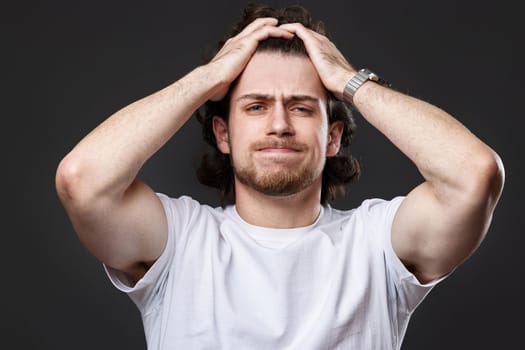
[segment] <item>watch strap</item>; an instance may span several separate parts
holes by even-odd
[[[353,106],[353,98],[357,90],[368,80],[373,81],[381,85],[386,86],[390,86],[390,84],[368,69],[366,68],[362,68],[351,78],[345,86],[343,93],[343,99],[349,103]]]

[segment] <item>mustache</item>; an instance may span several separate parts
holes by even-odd
[[[270,148],[274,148],[291,149],[295,151],[304,151],[307,147],[305,144],[297,142],[293,140],[289,139],[273,139],[271,140],[264,140],[253,142],[251,145],[251,149],[257,151],[264,149]]]

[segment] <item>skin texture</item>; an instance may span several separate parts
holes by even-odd
[[[167,238],[167,224],[162,206],[152,189],[136,178],[141,166],[177,132],[197,108],[210,99],[217,100],[225,96],[231,83],[240,76],[239,84],[232,95],[232,110],[228,124],[218,117],[213,120],[220,151],[232,155],[237,174],[235,181],[237,210],[250,223],[271,227],[296,227],[311,224],[319,213],[321,184],[319,175],[326,157],[335,154],[339,147],[340,125],[328,125],[322,106],[326,101],[324,88],[340,97],[346,83],[356,72],[331,41],[297,23],[278,26],[275,18],[259,18],[230,40],[208,64],[198,67],[173,84],[116,112],[78,143],[59,165],[56,177],[57,192],[81,241],[101,261],[128,274],[132,281],[137,281],[162,252]],[[392,242],[395,252],[420,281],[425,282],[446,275],[474,251],[484,237],[503,187],[504,173],[502,162],[495,152],[446,112],[428,103],[367,81],[355,94],[353,103],[363,117],[381,132],[413,162],[424,178],[424,182],[409,193],[395,216],[392,229]],[[269,37],[290,38],[295,35],[303,40],[309,57],[303,58],[261,53],[254,54],[259,42]],[[298,96],[313,112],[306,117],[297,109]],[[292,167],[297,174],[293,181],[280,176]],[[280,180],[271,185],[273,174]],[[276,188],[290,181],[296,184]]]
[[[339,142],[343,126],[340,121],[329,126],[326,111],[326,93],[314,67],[308,58],[274,53],[256,53],[245,68],[231,96],[231,111],[227,125],[219,116],[214,119],[214,128],[220,151],[232,155],[235,177],[236,202],[240,215],[248,221],[256,225],[278,227],[294,227],[308,225],[315,220],[319,212],[320,180],[326,157],[335,155],[339,148]],[[304,207],[290,208],[290,204],[305,201],[311,204],[305,212]]]

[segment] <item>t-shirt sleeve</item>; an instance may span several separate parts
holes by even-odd
[[[407,313],[411,313],[430,291],[433,287],[447,277],[448,275],[424,284],[417,279],[414,274],[410,272],[402,262],[393,249],[391,238],[391,230],[394,217],[405,196],[398,196],[389,201],[377,199],[368,200],[364,206],[372,218],[371,222],[375,229],[379,243],[383,250],[385,264],[389,289],[390,298],[395,299],[399,308]]]
[[[148,270],[142,278],[134,285],[132,283],[123,272],[112,268],[104,264],[104,268],[112,284],[119,290],[129,295],[142,314],[146,314],[156,307],[164,294],[167,278],[174,258],[177,241],[177,236],[186,227],[196,202],[188,197],[172,198],[158,192],[157,195],[163,205],[167,220],[168,226],[168,236],[165,248],[160,256]]]

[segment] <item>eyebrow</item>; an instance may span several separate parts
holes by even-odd
[[[271,95],[255,93],[247,94],[238,97],[235,101],[238,102],[244,100],[252,100],[271,101],[275,101],[275,97],[271,96]],[[284,98],[285,103],[292,101],[295,102],[299,102],[308,101],[317,103],[321,99],[308,95],[291,95]]]

